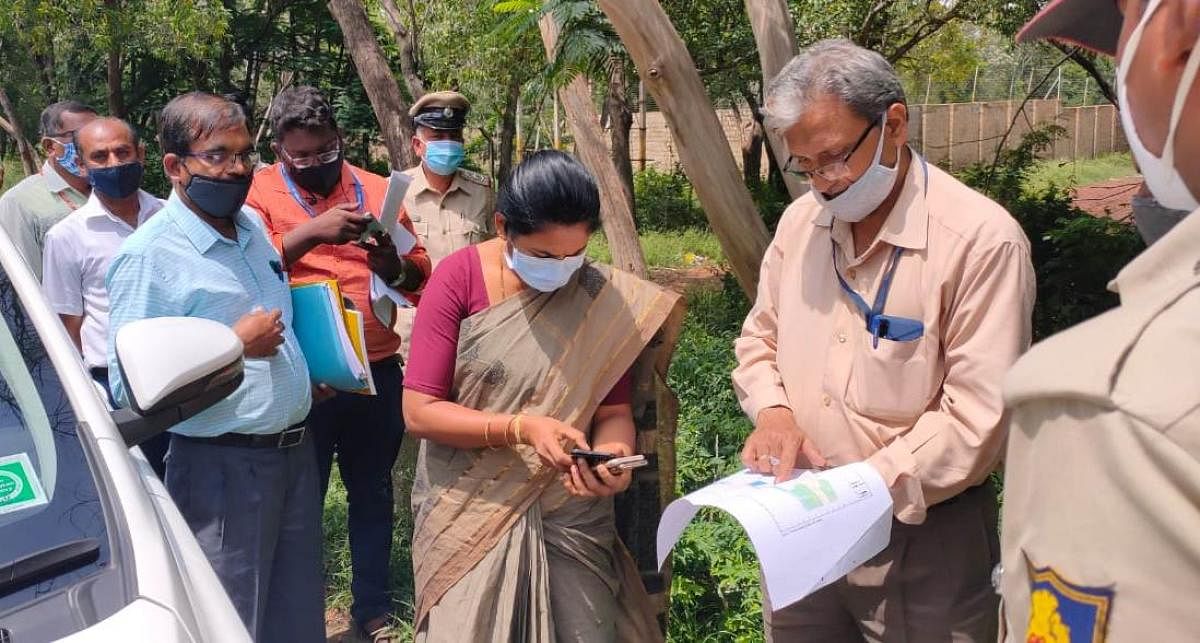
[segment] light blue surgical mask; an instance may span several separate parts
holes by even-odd
[[[522,253],[509,242],[505,257],[506,263],[526,285],[541,292],[553,292],[566,284],[582,265],[585,257],[583,253],[562,259],[535,257]]]
[[[463,142],[448,140],[427,141],[424,160],[427,168],[436,174],[442,176],[452,176],[462,163],[465,157],[465,150]]]
[[[85,176],[84,171],[79,164],[79,158],[75,143],[73,141],[65,143],[58,142],[64,147],[64,152],[62,156],[57,159],[57,163],[64,169],[71,174],[77,177],[81,177]]]

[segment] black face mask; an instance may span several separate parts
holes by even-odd
[[[308,191],[323,196],[330,194],[340,181],[342,173],[343,158],[340,154],[337,159],[328,163],[306,168],[299,169],[288,166],[287,170],[289,174],[298,185]]]
[[[244,204],[251,186],[251,176],[228,179],[219,179],[192,174],[184,190],[189,199],[203,212],[215,218],[228,219],[234,217]]]
[[[141,162],[136,161],[120,165],[101,168],[88,168],[88,180],[93,189],[101,194],[114,198],[125,198],[135,193],[140,187],[145,169]]]

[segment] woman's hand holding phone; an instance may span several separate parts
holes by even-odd
[[[598,445],[594,451],[585,454],[573,452],[574,461],[569,470],[562,475],[562,481],[568,492],[577,497],[603,497],[615,495],[627,489],[632,479],[630,471],[623,469],[612,469],[604,463],[615,458],[621,458],[631,455],[631,450],[628,445],[618,442]]]

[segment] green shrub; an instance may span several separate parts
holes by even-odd
[[[678,169],[672,172],[662,172],[650,166],[634,175],[634,182],[636,207],[635,220],[638,231],[643,232],[651,230],[668,231],[692,228],[707,228],[708,224],[704,213],[695,200],[691,185],[686,176]]]
[[[1007,209],[1022,226],[1029,238],[1038,291],[1034,314],[1034,338],[1040,339],[1095,316],[1116,305],[1120,300],[1107,289],[1107,283],[1145,246],[1131,224],[1091,215],[1074,207],[1068,192],[1053,184],[1031,186],[1030,179],[1038,164],[1037,154],[1049,148],[1063,128],[1050,126],[1031,131],[1015,149],[1003,152],[995,167],[980,165],[963,171],[961,177],[966,183],[993,198]]]
[[[777,184],[771,181],[753,184],[748,186],[759,212],[770,231],[774,232],[783,213],[793,200],[785,188],[781,189]]]
[[[739,451],[752,426],[741,412],[729,376],[735,363],[732,346],[749,307],[737,284],[727,277],[723,291],[697,290],[689,296],[689,311],[670,372],[670,384],[680,400],[677,440],[677,491],[683,495],[740,469]],[[763,641],[758,565],[753,550],[741,527],[730,517],[718,511],[703,510],[695,518],[673,551],[673,581],[671,590],[670,639],[677,642],[728,641]]]

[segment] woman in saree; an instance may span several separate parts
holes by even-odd
[[[526,158],[499,193],[495,221],[498,238],[459,251],[442,260],[427,284],[414,326],[403,404],[409,434],[422,439],[413,493],[414,517],[415,626],[417,642],[568,642],[659,641],[662,637],[635,565],[616,534],[612,497],[628,487],[632,474],[571,459],[570,449],[592,449],[625,456],[634,454],[635,428],[631,408],[632,366],[676,305],[678,297],[632,275],[584,259],[586,245],[599,223],[600,196],[594,180],[577,160],[561,152],[543,150]]]

